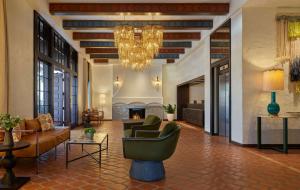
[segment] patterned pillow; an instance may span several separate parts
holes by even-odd
[[[22,136],[22,132],[19,130],[22,130],[20,125],[16,126],[15,129],[14,127],[12,132],[13,136],[13,141],[15,142],[19,142],[20,141]]]
[[[42,131],[45,131],[52,130],[54,127],[53,121],[51,116],[48,112],[48,114],[40,114],[38,117],[38,119],[41,125]]]

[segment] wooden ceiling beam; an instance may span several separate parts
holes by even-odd
[[[67,30],[72,30],[93,29],[109,29],[107,30],[113,29],[117,26],[125,25],[129,25],[135,27],[142,27],[148,25],[157,25],[161,26],[166,30],[188,30],[186,29],[193,30],[202,30],[211,29],[213,26],[213,20],[205,19],[207,20],[126,20],[128,21],[120,20],[111,20],[113,21],[105,20],[63,20],[63,28]]]
[[[226,47],[230,47],[230,42],[211,42],[211,47],[223,47],[221,48]]]
[[[230,33],[220,32],[215,32],[217,33],[213,33],[211,36],[211,39],[217,40],[221,40],[226,39],[226,40],[230,39]]]
[[[105,64],[109,62],[109,60],[108,59],[104,59],[98,58],[99,59],[94,59],[94,63]]]
[[[229,57],[229,55],[227,54],[211,54],[210,58],[211,56],[211,59],[224,59]]]
[[[116,54],[118,53],[118,49],[116,48],[86,48],[86,53],[89,54]],[[164,54],[183,54],[185,53],[185,49],[183,48],[161,48],[159,51],[159,53]]]
[[[97,58],[106,59],[117,59],[119,58],[118,54],[90,54],[90,58],[93,59],[99,59]],[[179,54],[160,54],[158,55],[153,59],[179,59]]]
[[[166,59],[166,63],[168,64],[175,63],[175,59]]]
[[[113,40],[114,38],[114,34],[112,33],[104,32],[100,33],[92,32],[74,32],[73,35],[73,39],[76,40],[91,40],[95,39],[108,40]],[[197,32],[168,32],[163,34],[163,39],[166,40],[200,40],[201,38],[201,33]]]
[[[83,15],[88,15],[92,14],[103,15],[116,15],[124,13],[128,14],[139,15],[151,14],[158,15],[224,15],[229,13],[230,3],[49,3],[49,10],[51,14],[56,15],[76,15],[74,14]]]
[[[100,47],[104,48],[111,47],[115,47],[115,45],[113,41],[80,41],[80,47],[84,48],[89,47]],[[192,42],[190,41],[182,41],[178,42],[163,42],[163,47],[172,48],[191,48],[192,46]]]
[[[230,52],[229,49],[230,48],[224,49],[220,49],[222,48],[218,49],[211,49],[210,52],[212,54],[228,54]]]

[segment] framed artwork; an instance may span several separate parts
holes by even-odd
[[[294,59],[291,64],[290,69],[290,80],[293,82],[300,81],[300,57],[298,57]]]

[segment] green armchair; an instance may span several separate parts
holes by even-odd
[[[165,178],[165,171],[164,166],[162,161],[170,158],[175,151],[179,137],[181,128],[175,122],[171,122],[166,125],[162,131],[142,130],[136,131],[136,137],[127,137],[123,138],[123,149],[124,157],[128,159],[132,159],[132,162],[130,172],[130,176],[135,179],[143,181],[156,181]]]
[[[152,115],[148,115],[144,121],[142,122],[128,122],[124,123],[124,136],[127,137],[135,137],[135,134],[137,130],[158,130],[160,126],[162,121],[158,116]]]

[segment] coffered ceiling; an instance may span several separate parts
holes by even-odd
[[[118,59],[118,51],[114,44],[114,39],[113,30],[115,26],[126,24],[138,27],[151,24],[155,24],[163,26],[164,30],[163,40],[164,39],[163,45],[155,59],[165,60],[164,63],[173,63],[177,60],[185,53],[187,48],[192,48],[193,41],[199,41],[201,38],[201,31],[208,30],[213,28],[213,18],[228,14],[230,5],[228,0],[190,0],[184,4],[182,0],[169,0],[168,3],[162,3],[158,0],[147,1],[129,0],[125,1],[107,0],[87,0],[83,2],[79,0],[49,0],[49,10],[52,15],[58,16],[63,19],[63,29],[72,31],[74,40],[80,41],[80,45],[90,57],[96,63],[102,64],[114,59]],[[224,33],[216,34],[214,38],[215,47],[222,46],[222,43],[226,43],[227,36],[225,27]],[[223,53],[217,48],[213,51],[217,54]]]

